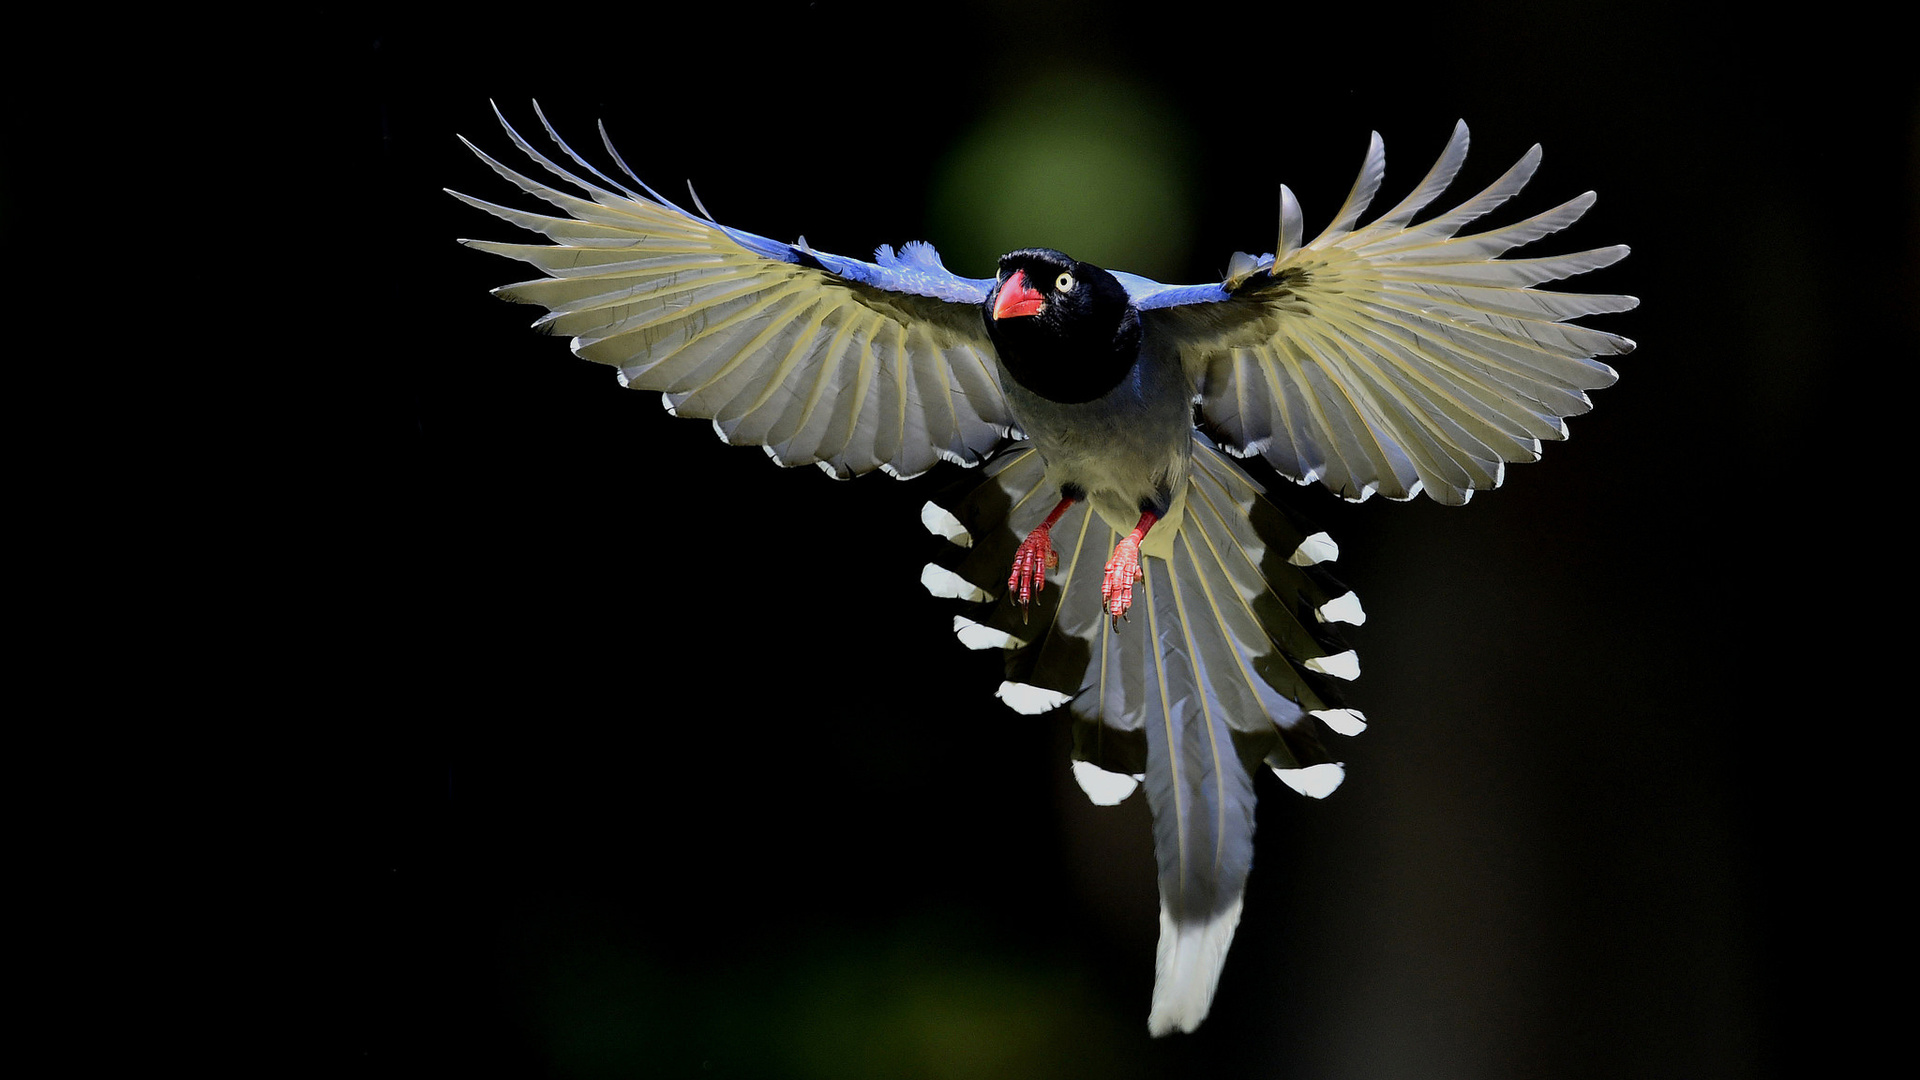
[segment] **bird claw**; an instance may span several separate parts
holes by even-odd
[[[1021,543],[1015,554],[1008,583],[1009,595],[1021,607],[1024,620],[1031,599],[1045,589],[1045,572],[1058,567],[1058,554],[1051,548],[1049,528],[1044,525],[1032,531]]]
[[[1134,582],[1145,580],[1140,561],[1139,541],[1130,535],[1118,542],[1104,570],[1102,589],[1103,606],[1112,619],[1116,630],[1132,605]]]

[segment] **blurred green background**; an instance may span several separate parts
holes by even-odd
[[[369,703],[338,738],[349,758],[328,848],[344,856],[329,920],[342,987],[320,1055],[363,1074],[479,1077],[1774,1077],[1849,1054],[1809,989],[1837,982],[1813,914],[1853,870],[1815,804],[1834,797],[1822,713],[1850,701],[1806,655],[1850,614],[1809,540],[1830,505],[1898,466],[1855,462],[1831,434],[1840,388],[1914,359],[1916,84],[1906,65],[1852,64],[1844,80],[1787,76],[1843,42],[1842,20],[1717,22],[1670,5],[1449,4],[1406,9],[992,3],[938,10],[822,2],[722,8],[519,11],[511,20],[327,9],[315,19],[327,201],[364,241],[326,268],[357,302],[321,334],[338,421],[324,491],[342,602],[363,614],[351,676]],[[987,276],[1000,250],[1039,244],[1167,281],[1216,280],[1233,250],[1272,250],[1280,182],[1300,195],[1312,236],[1340,205],[1374,129],[1389,151],[1381,209],[1408,191],[1464,116],[1475,138],[1456,202],[1542,141],[1546,163],[1501,222],[1598,190],[1597,209],[1543,251],[1629,242],[1633,257],[1570,287],[1640,295],[1640,311],[1591,321],[1642,343],[1572,436],[1462,511],[1417,503],[1352,505],[1282,482],[1274,493],[1337,537],[1340,575],[1367,603],[1355,699],[1374,726],[1345,745],[1348,784],[1322,804],[1265,783],[1248,906],[1211,1019],[1192,1037],[1145,1037],[1156,925],[1148,825],[1140,800],[1098,811],[1072,787],[1058,718],[1017,717],[992,699],[997,661],[959,648],[916,576],[932,548],[916,517],[933,484],[786,473],[619,388],[485,292],[523,274],[452,239],[514,237],[438,189],[526,205],[455,142],[457,132],[507,159],[488,99],[532,134],[531,98],[583,152],[602,118],[629,163],[669,196],[690,179],[723,222],[847,255],[927,238],[960,274]]]

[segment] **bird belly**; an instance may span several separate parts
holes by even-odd
[[[1049,401],[1011,385],[1007,396],[1014,416],[1045,462],[1047,481],[1061,491],[1082,490],[1093,510],[1119,534],[1131,532],[1146,509],[1159,517],[1142,552],[1152,555],[1171,540],[1179,525],[1192,449],[1190,401],[1184,393],[1143,395],[1133,380],[1125,381],[1107,396],[1087,403],[1066,404]]]

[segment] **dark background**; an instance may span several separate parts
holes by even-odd
[[[1905,413],[1899,377],[1914,360],[1916,85],[1909,62],[1875,49],[1890,31],[1833,13],[1804,23],[1682,21],[1673,5],[1439,4],[1418,9],[1164,6],[1121,17],[1094,5],[993,3],[954,13],[822,3],[651,12],[647,4],[411,17],[319,8],[296,51],[320,60],[288,98],[308,103],[310,221],[280,222],[308,239],[336,316],[317,328],[315,520],[333,572],[322,604],[353,612],[354,634],[331,655],[349,704],[329,736],[347,763],[321,794],[334,1022],[309,1053],[370,1074],[547,1077],[776,1076],[1777,1077],[1859,1053],[1836,1005],[1856,982],[1845,962],[1888,946],[1848,934],[1861,838],[1875,851],[1885,818],[1835,807],[1881,791],[1855,765],[1883,753],[1850,725],[1873,707],[1859,613],[1896,580],[1868,570],[1871,530],[1840,516],[1905,470],[1871,442]],[[1231,251],[1271,249],[1278,182],[1300,194],[1312,236],[1341,202],[1373,129],[1390,152],[1379,209],[1404,195],[1464,116],[1475,148],[1446,206],[1488,182],[1537,140],[1546,162],[1507,221],[1595,188],[1598,207],[1543,252],[1629,242],[1631,259],[1563,287],[1638,294],[1641,310],[1589,321],[1641,342],[1571,438],[1466,507],[1339,501],[1287,484],[1275,493],[1340,541],[1338,573],[1367,603],[1354,697],[1374,726],[1341,747],[1348,783],[1323,803],[1263,781],[1256,870],[1212,1016],[1195,1036],[1146,1038],[1156,912],[1145,807],[1090,808],[1069,779],[1061,721],[1015,715],[993,700],[998,658],[962,649],[916,578],[932,549],[916,511],[944,477],[840,483],[725,445],[524,326],[537,314],[485,295],[523,270],[452,239],[516,237],[439,188],[530,207],[457,144],[456,132],[507,158],[489,98],[532,135],[531,98],[584,150],[604,118],[630,164],[670,196],[690,177],[722,221],[849,255],[921,237],[952,253],[926,201],[942,156],[1001,101],[1047,111],[1060,72],[1122,78],[1179,117],[1189,143],[1195,235],[1187,263],[1127,268],[1169,281],[1214,279]]]

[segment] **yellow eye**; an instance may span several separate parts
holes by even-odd
[[[1074,279],[1070,273],[1063,272],[1056,279],[1054,284],[1057,291],[1062,293],[1071,291],[1074,286]]]

